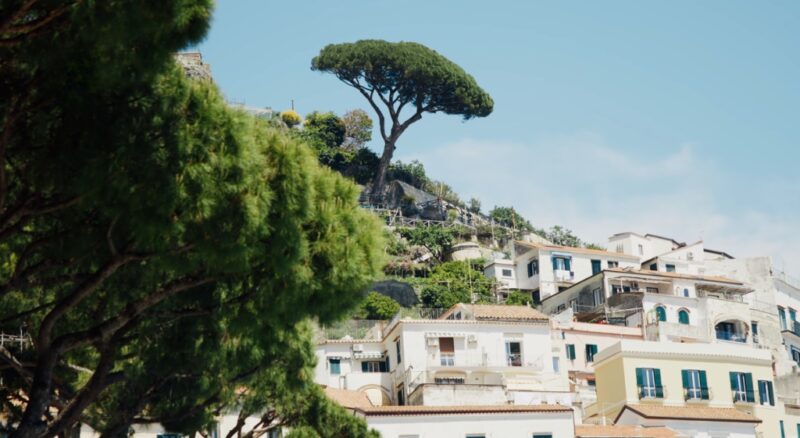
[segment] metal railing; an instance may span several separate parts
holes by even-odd
[[[684,400],[709,400],[711,397],[711,390],[706,387],[693,387],[691,388],[684,388]]]
[[[716,339],[741,343],[746,343],[746,335],[742,335],[737,333],[726,331],[722,331],[716,330]]]
[[[637,386],[640,399],[661,399],[665,398],[665,388],[662,386],[657,386]]]
[[[752,390],[732,390],[732,399],[734,403],[755,403],[755,392]]]
[[[522,358],[521,354],[517,353],[518,354],[507,354],[507,365],[513,367],[521,367],[522,365]]]

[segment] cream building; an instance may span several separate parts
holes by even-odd
[[[650,426],[665,426],[691,437],[780,437],[781,421],[787,422],[775,397],[771,355],[769,351],[733,344],[697,344],[652,342],[624,340],[598,353],[594,367],[597,380],[597,401],[591,410],[599,419],[620,424],[638,424]]]

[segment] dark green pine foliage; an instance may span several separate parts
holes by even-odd
[[[366,426],[354,420],[328,426],[313,422],[304,403],[320,390],[310,383],[314,358],[305,322],[309,317],[329,322],[348,314],[381,266],[381,225],[357,206],[358,188],[328,169],[321,168],[306,145],[241,112],[230,110],[213,83],[189,81],[171,59],[174,52],[204,37],[211,12],[211,0],[9,1],[0,4],[0,330],[9,333],[29,332],[33,342],[27,347],[1,350],[0,412],[14,437],[50,438],[86,421],[105,436],[126,436],[130,424],[157,420],[176,432],[189,434],[208,428],[216,414],[241,405],[246,413],[265,412],[264,427],[281,420],[316,429],[356,427],[349,436],[366,436]],[[328,410],[343,414],[341,408],[326,405]]]
[[[424,113],[442,113],[462,116],[465,120],[477,117],[486,117],[492,112],[494,104],[490,95],[480,88],[474,78],[456,64],[430,48],[414,42],[389,42],[381,40],[361,40],[353,43],[333,44],[324,47],[311,63],[312,70],[332,73],[344,83],[355,88],[366,98],[377,115],[379,131],[384,142],[384,147],[378,169],[372,184],[372,195],[375,202],[381,202],[387,173],[398,139],[411,124],[421,119]]]

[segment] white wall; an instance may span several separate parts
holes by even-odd
[[[570,438],[575,437],[572,412],[563,413],[527,413],[497,414],[427,415],[405,416],[368,416],[367,421],[370,427],[380,432],[383,438],[413,437],[418,438],[465,438],[467,434],[484,434],[486,438],[530,438],[536,433],[550,433],[555,438]]]

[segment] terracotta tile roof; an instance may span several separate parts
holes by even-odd
[[[741,286],[743,285],[743,283],[729,278],[718,276],[697,275],[658,271],[634,269],[614,268],[610,268],[605,271],[620,273],[629,273],[639,275],[645,275],[662,277],[694,280],[719,282],[724,283]]]
[[[644,427],[637,425],[576,425],[576,438],[676,438],[682,436],[673,430],[666,427]]]
[[[438,318],[441,319],[447,319],[456,309],[463,309],[470,313],[475,320],[508,321],[549,321],[548,316],[528,306],[506,305],[470,304],[456,304]]]
[[[363,410],[372,408],[373,405],[366,395],[367,394],[358,391],[338,389],[329,387],[324,387],[325,394],[331,399],[340,405],[346,408]]]
[[[601,250],[554,245],[520,241],[513,242],[517,245],[531,248],[574,253],[606,256],[616,258],[624,258],[638,261],[640,257],[621,253]]]
[[[755,423],[759,423],[762,421],[751,414],[734,408],[718,408],[703,406],[673,406],[651,405],[635,405],[627,404],[618,415],[617,420],[627,408],[628,409],[644,418],[665,419],[692,420],[742,422]]]
[[[374,406],[362,410],[366,416],[422,415],[453,414],[483,414],[506,413],[530,413],[553,412],[573,412],[571,407],[553,404],[539,404],[537,405],[500,405],[478,406]]]

